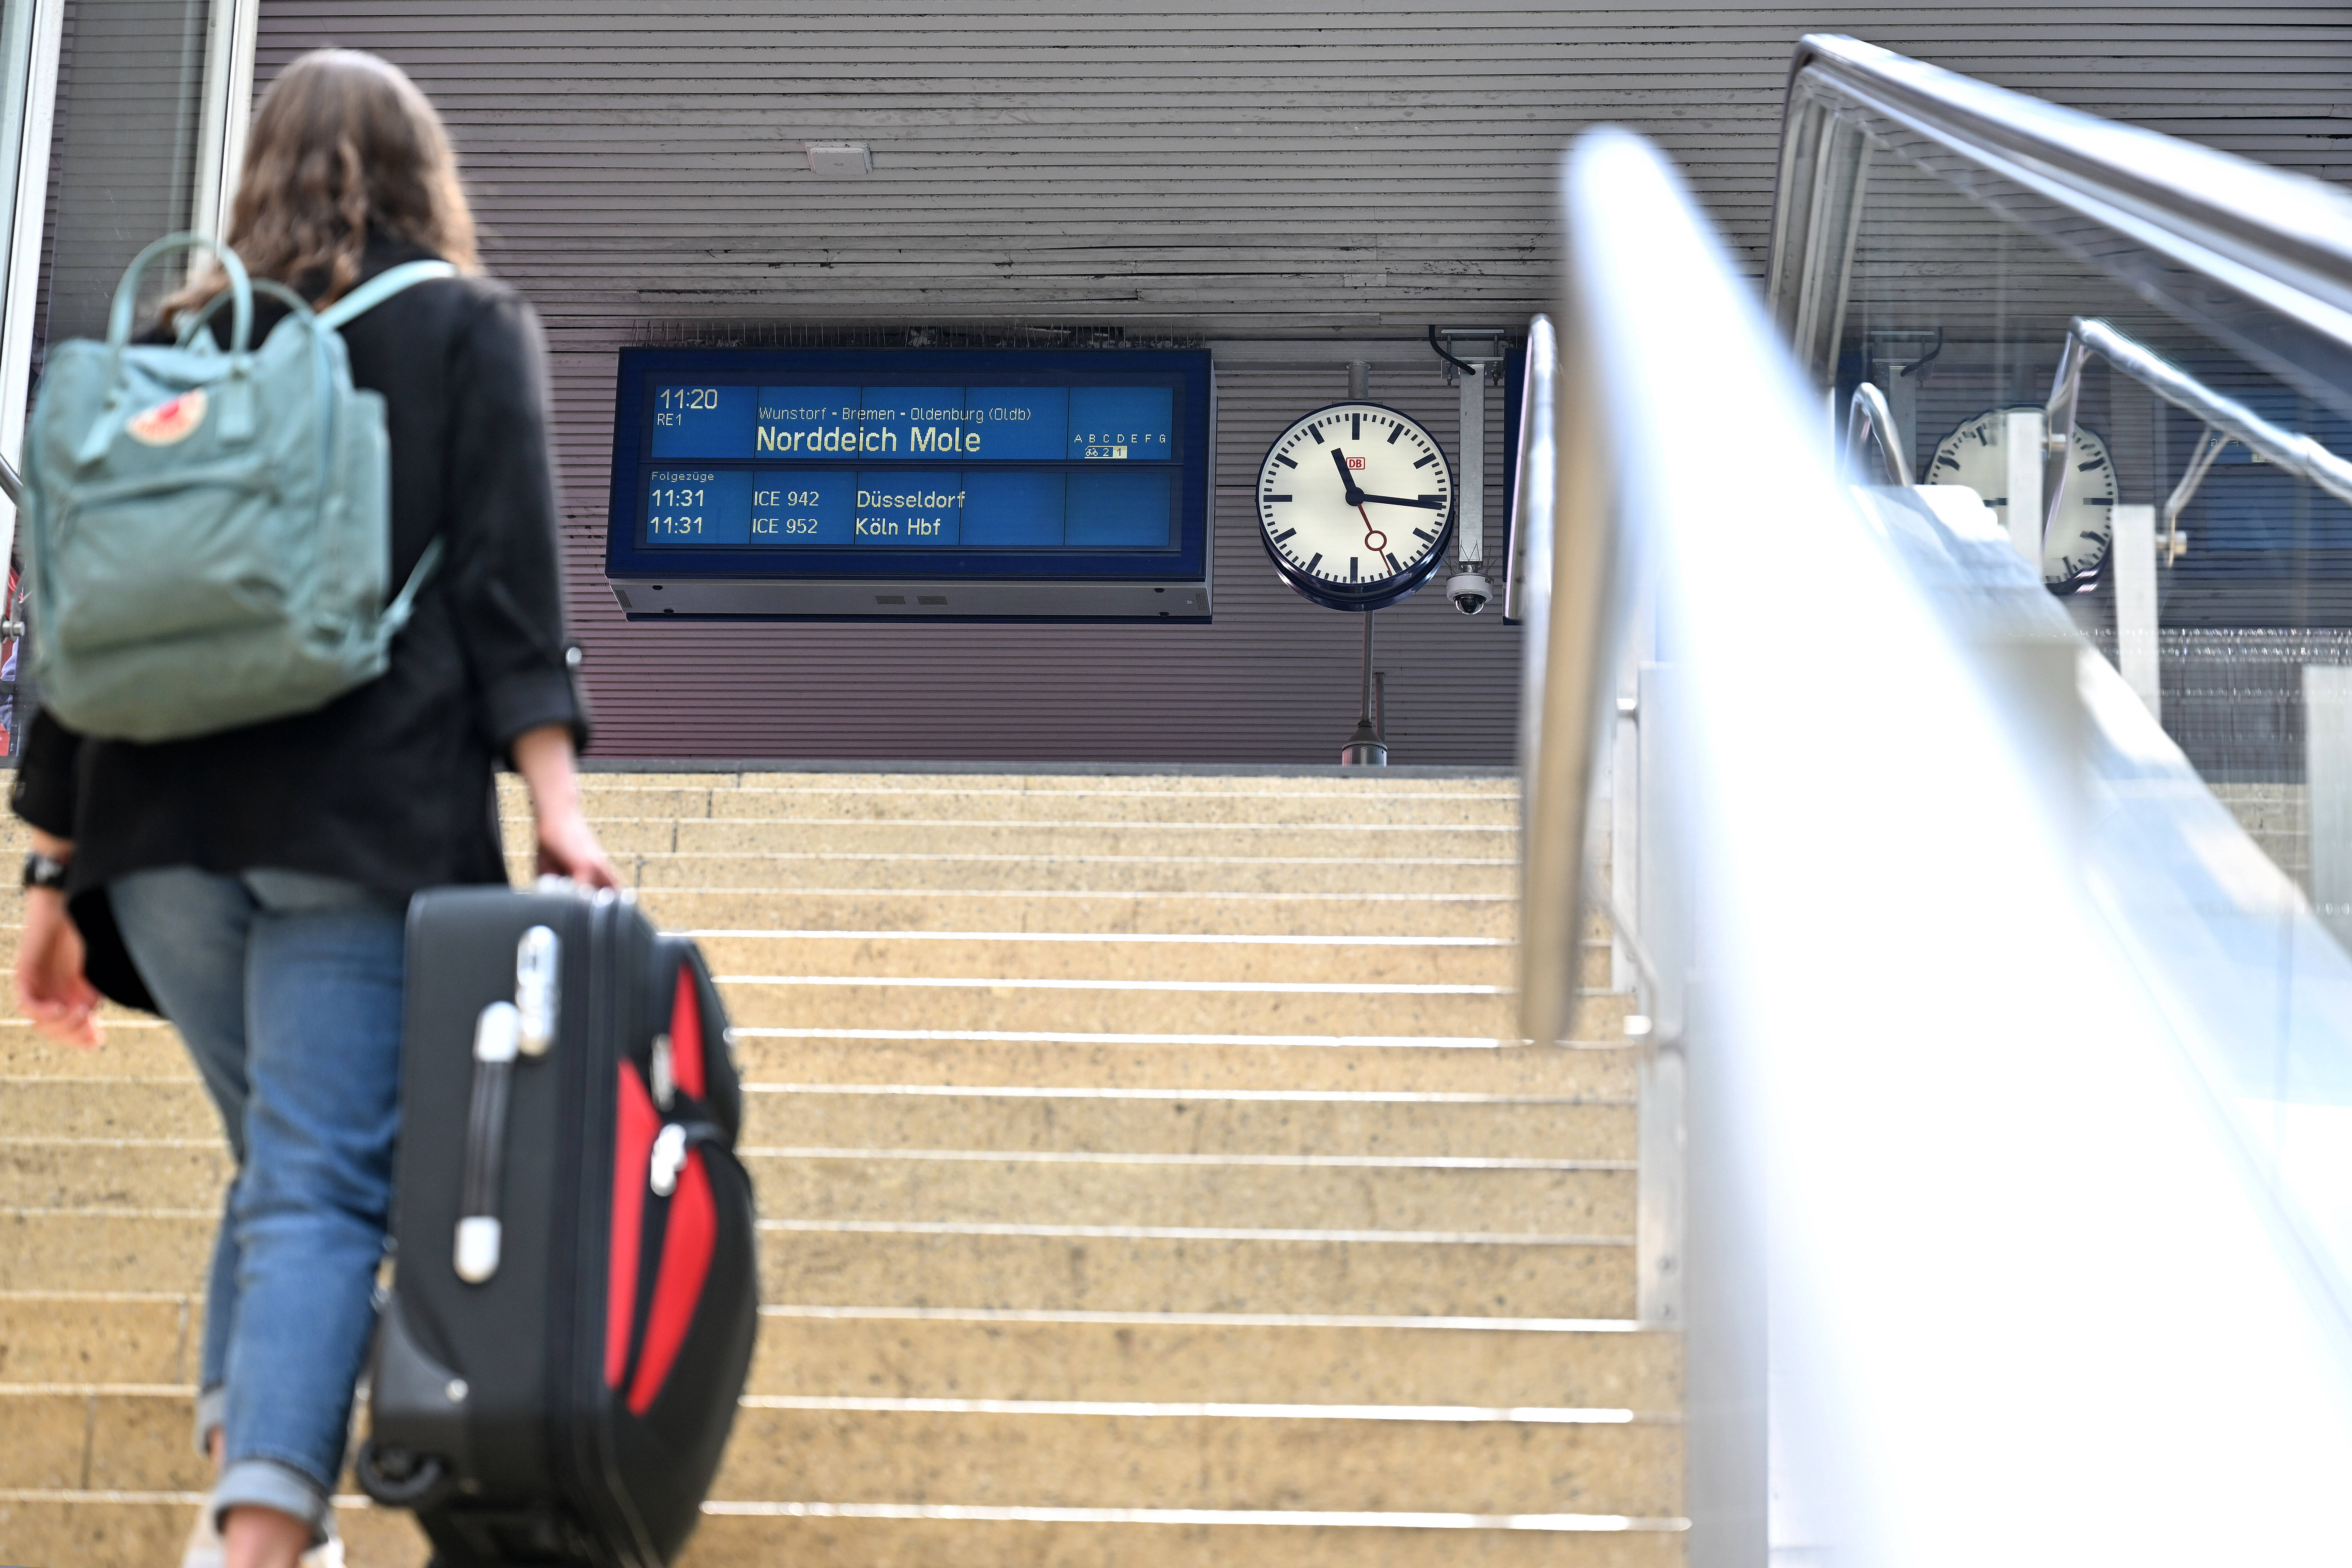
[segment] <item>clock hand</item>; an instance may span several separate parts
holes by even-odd
[[[1373,526],[1362,506],[1359,504],[1356,509],[1364,521],[1366,529],[1365,546],[1376,555],[1385,552],[1387,542],[1385,533]]]
[[[1332,458],[1345,486],[1346,503],[1351,506],[1359,506],[1364,496],[1353,478],[1342,450],[1335,446],[1331,451]]]
[[[1391,497],[1358,491],[1363,501],[1443,510],[1446,503],[1441,500]]]

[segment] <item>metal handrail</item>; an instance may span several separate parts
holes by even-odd
[[[1769,1298],[1771,1494],[1796,1496],[1843,1561],[1897,1563],[2017,1555],[2029,1562],[2321,1561],[2326,1510],[2248,1508],[2250,1497],[2321,1495],[2352,1459],[2343,1296],[2222,1102],[2249,1092],[2213,1075],[2214,1050],[2252,1063],[2263,985],[2291,963],[2303,1043],[2352,1040],[2352,966],[2042,590],[2038,573],[1983,521],[1862,516],[1822,449],[1820,404],[1680,180],[1638,137],[1604,130],[1580,139],[1563,169],[1552,584],[1527,754],[1528,898],[1573,912],[1586,889],[1551,875],[1540,837],[1579,845],[1620,614],[1653,594],[1675,700],[1642,720],[1663,748],[1663,838],[1705,871],[1691,932],[1662,926],[1650,983],[1699,994],[1680,1040],[1688,1082],[1687,1472],[1694,1561],[1763,1560]],[[2046,623],[2012,647],[1984,648],[1959,622],[1991,600],[1984,626]],[[1522,964],[1576,972],[1557,924],[1545,943],[1523,940]],[[1522,1032],[1556,1039],[1556,1002],[1522,989]],[[2179,1209],[2195,1207],[2200,1268],[2180,1267]],[[2018,1419],[2028,1409],[2066,1410],[2079,1429]],[[1821,722],[1823,681],[1853,722]],[[1706,433],[1713,461],[1684,461],[1693,430]],[[1703,351],[1712,369],[1698,384],[1675,371]],[[2017,711],[2027,681],[2049,713]]]
[[[2049,452],[2061,458],[2071,449],[2078,407],[2081,375],[2090,354],[2096,353],[2163,400],[2198,417],[2223,440],[2207,437],[2164,507],[2163,523],[2171,556],[2179,554],[2178,521],[2228,439],[2231,438],[2336,498],[2352,504],[2352,464],[2312,437],[2274,426],[2242,404],[2209,387],[2169,361],[2098,319],[2074,318],[2047,403]],[[2055,482],[2049,486],[2048,517],[2054,527],[2070,465],[2059,463]]]
[[[1553,479],[1551,437],[1557,374],[1557,339],[1549,317],[1538,313],[1528,324],[1517,446],[1518,458],[1506,554],[1504,612],[1507,620],[1523,622],[1528,619],[1530,591],[1548,596]],[[1530,574],[1540,579],[1531,590]]]
[[[1882,391],[1874,384],[1865,381],[1857,386],[1849,405],[1846,437],[1849,462],[1859,452],[1861,437],[1869,435],[1877,447],[1890,483],[1909,488],[1914,482],[1907,453],[1896,435],[1895,422]]]
[[[1796,216],[1809,197],[1816,136],[1798,133],[1818,117],[1855,124],[1977,200],[2111,275],[2314,395],[2352,411],[2352,195],[2320,181],[2010,91],[1843,36],[1811,35],[1800,41],[1790,63],[1767,282],[1776,316],[1787,329],[1807,293],[1807,246],[1824,242]],[[2301,336],[2263,329],[2266,312],[2285,317],[2305,330]],[[2102,243],[2084,247],[2084,218]]]

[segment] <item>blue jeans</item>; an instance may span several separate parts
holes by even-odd
[[[226,1462],[209,1505],[215,1516],[236,1505],[259,1504],[306,1520],[322,1538],[346,1447],[352,1396],[375,1321],[375,1276],[385,1251],[397,1123],[405,915],[401,904],[345,881],[293,871],[254,870],[234,878],[182,867],[139,872],[110,884],[113,910],[129,951],[161,1008],[182,1035],[217,1107],[239,1169],[228,1190],[207,1287],[198,1426],[224,1427]]]

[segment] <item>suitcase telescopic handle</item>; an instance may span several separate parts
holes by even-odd
[[[519,1049],[523,1056],[536,1058],[546,1054],[554,1041],[557,1021],[560,946],[555,932],[546,925],[530,927],[518,942],[515,1005],[520,1016]]]
[[[460,1216],[456,1228],[454,1262],[457,1274],[467,1283],[481,1284],[495,1275],[499,1262],[502,1237],[498,1203],[511,1079],[521,1032],[520,1012],[512,1003],[499,1001],[486,1006],[478,1018],[473,1047],[474,1073],[465,1145]]]

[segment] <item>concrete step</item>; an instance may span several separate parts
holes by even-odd
[[[819,889],[1136,892],[1297,894],[1401,892],[1507,895],[1516,892],[1517,862],[1507,856],[1392,858],[1371,861],[1353,857],[1232,857],[1076,856],[1043,859],[1028,855],[940,854],[619,854],[615,865],[629,884],[644,888],[791,889]],[[510,856],[510,868],[524,880],[522,860]]]
[[[163,1079],[194,1081],[194,1070],[176,1033],[158,1019],[110,1007],[100,1014],[106,1042],[95,1050],[65,1046],[40,1037],[26,1020],[12,1018],[0,1021],[0,1079],[46,1078],[108,1082]]]
[[[746,1145],[982,1149],[1073,1152],[1122,1151],[1152,1153],[1313,1154],[1341,1151],[1375,1155],[1632,1158],[1632,1102],[1601,1098],[1378,1095],[1281,1090],[1233,1093],[1176,1089],[927,1089],[918,1085],[754,1085],[746,1110]],[[218,1141],[218,1118],[199,1083],[192,1077],[164,1081],[29,1079],[0,1079],[0,1139],[115,1139]]]
[[[1680,1506],[1680,1424],[1608,1410],[1255,1404],[1193,1405],[757,1394],[746,1396],[712,1495],[763,1501],[816,1498],[836,1502],[926,1501],[1034,1507],[1363,1510],[1507,1514],[1561,1511],[1660,1516]],[[118,1386],[0,1388],[0,1489],[199,1492],[210,1482],[210,1466],[189,1443],[192,1390]]]
[[[86,1291],[0,1292],[0,1384],[188,1384],[195,1379],[201,1303],[189,1296],[165,1293],[97,1294]]]
[[[607,852],[902,854],[1017,855],[1041,858],[1074,856],[1411,858],[1436,857],[1496,858],[1518,853],[1516,826],[1290,823],[1097,823],[1081,820],[997,821],[982,818],[967,820],[877,821],[821,817],[688,819],[599,816],[593,825]],[[532,841],[528,816],[505,820],[507,842],[520,846]]]
[[[216,1136],[202,1140],[163,1141],[99,1139],[0,1139],[0,1208],[24,1210],[156,1210],[208,1209],[216,1213],[233,1165],[224,1142]]]
[[[0,1489],[156,1491],[198,1491],[210,1484],[211,1468],[191,1443],[194,1394],[192,1388],[130,1385],[0,1385]]]
[[[1507,942],[1516,936],[1516,900],[1510,894],[1160,892],[1104,893],[1012,889],[930,889],[919,892],[801,889],[777,890],[642,888],[637,895],[656,924],[678,931],[769,930],[1097,932],[1120,934],[1351,936],[1416,937],[1430,933]]]
[[[1496,1320],[1235,1318],[1217,1315],[1129,1315],[1082,1320],[1040,1314],[776,1307],[765,1309],[751,1392],[1014,1400],[1242,1401],[1307,1404],[1606,1406],[1658,1414],[1681,1408],[1680,1341],[1674,1335],[1612,1325]]]
[[[1321,989],[1263,984],[1145,980],[875,979],[828,975],[720,976],[730,1016],[738,1027],[857,1028],[979,1028],[1022,1031],[1139,1032],[1180,1030],[1202,1034],[1307,1034],[1496,1038],[1516,1022],[1512,1001],[1491,986],[1370,986]],[[1604,997],[1587,1005],[1588,1015],[1614,1001]]]
[[[1631,1159],[1634,1151],[1633,1107],[1630,1100],[1573,1098],[1317,1094],[1300,1089],[1221,1094],[1183,1090],[1044,1089],[1032,1086],[992,1091],[961,1087],[927,1091],[917,1086],[761,1086],[748,1100],[744,1141],[751,1145],[888,1149],[978,1148],[1001,1151],[1181,1154],[1318,1155],[1339,1152],[1374,1156]]]
[[[1625,1043],[1561,1047],[1426,1045],[1404,1037],[1287,1035],[1207,1036],[1176,1031],[1131,1034],[965,1030],[737,1030],[736,1058],[749,1083],[1058,1089],[1098,1087],[1121,1090],[1432,1093],[1623,1099],[1633,1093],[1634,1048]],[[30,1028],[0,1026],[0,1081],[53,1079],[102,1085],[196,1082],[184,1049],[168,1027],[114,1024],[103,1049],[84,1053],[30,1037]]]
[[[761,1300],[810,1306],[970,1307],[1061,1311],[1152,1311],[1624,1318],[1633,1314],[1633,1260],[1630,1238],[1431,1232],[772,1218],[761,1220]],[[111,1209],[0,1209],[0,1291],[199,1293],[217,1215],[212,1207],[134,1212]]]
[[[1620,1162],[1473,1160],[1445,1164],[1408,1157],[1392,1163],[1359,1156],[1015,1153],[990,1151],[752,1148],[742,1151],[762,1215],[770,1218],[845,1222],[1442,1232],[1620,1237],[1633,1231],[1633,1175]],[[54,1141],[0,1140],[0,1209],[215,1212],[233,1166],[220,1142]]]
[[[1515,1521],[1511,1529],[1462,1528],[1475,1521],[1458,1514],[1385,1525],[1377,1515],[1295,1521],[1166,1512],[1077,1510],[1063,1515],[908,1504],[754,1503],[722,1500],[711,1504],[677,1568],[769,1568],[772,1565],[955,1564],[957,1568],[1095,1568],[1143,1561],[1158,1568],[1678,1568],[1684,1559],[1680,1530],[1660,1521],[1552,1516]],[[19,1562],[111,1567],[173,1562],[195,1510],[195,1496],[68,1493],[0,1495],[0,1549]],[[352,1568],[422,1568],[429,1551],[408,1516],[348,1495],[338,1499],[338,1523]]]
[[[1326,937],[1277,939],[1225,935],[1174,940],[1079,932],[897,933],[883,931],[738,931],[707,934],[698,941],[714,973],[728,973],[995,978],[1217,980],[1259,984],[1288,982],[1510,985],[1516,982],[1517,949],[1499,942]],[[1601,945],[1586,956],[1586,984],[1606,984],[1608,951]]]
[[[89,1077],[0,1079],[0,1139],[167,1139],[219,1141],[221,1120],[193,1072],[169,1080],[115,1080]]]
[[[1139,1313],[1081,1316],[1014,1310],[772,1305],[766,1308],[748,1392],[757,1394],[939,1396],[1003,1400],[1254,1401],[1257,1403],[1604,1406],[1656,1414],[1680,1408],[1679,1341],[1673,1335],[1583,1321],[1254,1317]],[[193,1386],[202,1301],[180,1296],[34,1292],[0,1295],[0,1385]]]
[[[1124,779],[1005,775],[817,774],[626,776],[589,773],[582,778],[583,799],[592,816],[740,819],[820,817],[924,821],[948,819],[1214,822],[1218,821],[1517,826],[1519,800],[1516,779],[1443,781],[1427,789],[1345,787],[1349,781],[1300,778],[1228,778],[1190,780],[1191,787],[1171,787],[1169,777]],[[500,804],[506,816],[526,815],[529,798],[517,779],[501,779]]]
[[[763,1220],[763,1301],[808,1306],[979,1307],[1057,1311],[1257,1312],[1624,1318],[1633,1311],[1631,1242],[1569,1237],[1484,1237],[1448,1233],[1286,1231],[1253,1228],[1077,1226]]]
[[[823,1498],[835,1502],[930,1501],[1041,1507],[1441,1510],[1491,1514],[1552,1512],[1662,1515],[1680,1507],[1680,1427],[1669,1422],[1359,1419],[1284,1415],[1255,1417],[1191,1413],[1181,1406],[1158,1414],[943,1409],[762,1408],[747,1401],[713,1490],[719,1496],[761,1499]]]
[[[1570,1047],[1424,1045],[1398,1037],[1287,1035],[1209,1036],[1172,1030],[1129,1034],[963,1030],[809,1030],[739,1028],[736,1057],[749,1082],[1069,1087],[1231,1090],[1243,1089],[1623,1097],[1633,1093],[1633,1048],[1623,1042]],[[107,1045],[87,1052],[41,1039],[23,1022],[0,1023],[0,1080],[50,1079],[103,1084],[196,1082],[193,1067],[175,1034],[158,1021],[109,1018]]]
[[[1019,1035],[1005,1031],[884,1031],[758,1035],[738,1030],[737,1057],[748,1081],[779,1083],[1003,1087],[1059,1086],[1129,1089],[1339,1090],[1630,1097],[1633,1091],[1634,1052],[1623,1045],[1586,1049],[1517,1046],[1461,1048],[1340,1037],[1206,1037],[1173,1031],[1139,1036]]]
[[[745,1152],[765,1217],[854,1222],[1423,1232],[1630,1237],[1633,1227],[1633,1172],[1568,1162],[1379,1164],[1355,1156],[1215,1156],[871,1150],[782,1153]],[[157,1188],[181,1170],[176,1162],[159,1162]],[[109,1175],[109,1191],[138,1184],[124,1172]]]
[[[665,929],[686,931],[760,930],[999,931],[1420,937],[1431,933],[1510,942],[1516,935],[1516,904],[1513,893],[1097,892],[1009,889],[889,890],[851,888],[737,889],[646,888],[636,890],[651,919]],[[15,930],[20,894],[0,888],[0,929]],[[1587,935],[1606,941],[1607,924],[1595,916]]]

